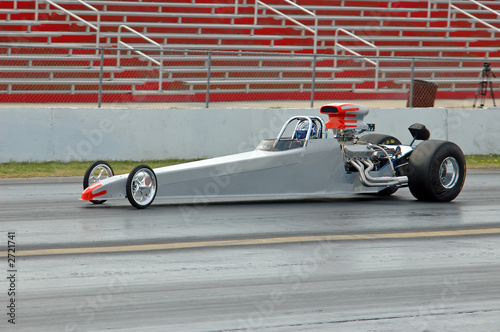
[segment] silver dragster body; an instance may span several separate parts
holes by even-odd
[[[110,165],[105,162],[95,162],[88,170],[84,180],[84,191],[81,198],[98,204],[108,200],[127,198],[134,207],[143,208],[149,206],[156,197],[197,203],[213,200],[255,200],[291,198],[320,197],[359,193],[376,193],[391,194],[401,187],[408,186],[407,170],[413,147],[399,144],[381,144],[374,142],[363,141],[358,135],[369,127],[362,121],[368,110],[365,106],[351,104],[330,104],[322,107],[321,112],[329,115],[329,120],[326,124],[322,118],[314,116],[295,116],[287,121],[275,139],[264,140],[252,151],[221,157],[152,169],[145,165],[138,166],[129,174],[114,176]],[[307,127],[306,137],[298,137],[298,126]]]

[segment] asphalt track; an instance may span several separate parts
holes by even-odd
[[[53,181],[0,182],[0,268],[2,272],[0,287],[0,331],[365,331],[500,331],[500,172],[472,173],[468,175],[463,193],[453,203],[433,204],[415,201],[407,189],[400,190],[392,197],[382,199],[370,196],[351,196],[332,199],[284,202],[182,205],[158,199],[147,210],[135,210],[125,200],[96,206],[78,200],[82,184]],[[14,267],[8,265],[8,232],[16,249]],[[8,321],[12,316],[11,300],[15,303],[15,325]],[[15,295],[7,295],[14,288]]]

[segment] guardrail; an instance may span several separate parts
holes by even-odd
[[[121,26],[118,46],[100,48],[100,58],[93,53],[94,47],[73,47],[50,45],[38,48],[28,45],[0,45],[6,52],[0,54],[0,59],[18,63],[4,68],[0,67],[0,73],[9,73],[9,77],[3,79],[0,89],[0,99],[4,102],[45,102],[45,98],[59,102],[74,100],[89,102],[96,100],[124,102],[128,100],[186,102],[204,102],[207,109],[211,102],[263,100],[310,100],[311,109],[318,100],[326,99],[371,98],[375,93],[381,98],[406,100],[409,92],[410,107],[414,95],[417,100],[422,93],[421,89],[433,88],[439,99],[459,100],[459,108],[477,98],[478,87],[482,84],[485,58],[480,56],[437,58],[380,56],[376,58],[374,54],[347,54],[337,55],[289,54],[265,52],[249,52],[202,50],[169,49],[158,43],[147,44],[138,38],[141,34],[129,27]],[[500,67],[500,56],[486,58],[493,72]],[[491,75],[490,80],[494,90],[498,90],[500,81]],[[377,75],[374,79],[372,65],[380,64]],[[123,39],[125,30],[127,38],[134,38],[134,43],[130,45]],[[419,80],[427,83],[418,82],[413,93],[413,84]],[[491,89],[485,92],[494,99]],[[362,50],[371,50],[363,45]],[[81,65],[84,60],[90,65]],[[64,96],[57,99],[49,96]]]
[[[287,19],[295,24],[300,26],[314,34],[314,45],[313,50],[314,54],[317,54],[317,42],[318,20],[317,15],[308,10],[301,6],[300,6],[293,2],[288,0],[282,0],[285,2],[314,17],[315,23],[315,28],[313,29],[287,15],[267,4],[259,0],[256,0],[254,7],[254,25],[257,25],[258,17],[258,6],[260,5]]]
[[[334,57],[335,55],[334,62],[334,68],[337,68],[338,63],[337,62],[338,59],[337,54],[337,46],[348,52],[352,54],[360,57],[367,62],[373,64],[375,67],[375,89],[378,90],[379,67],[379,63],[378,59],[379,55],[379,49],[375,45],[356,35],[342,28],[338,28],[335,32]],[[354,51],[343,45],[338,43],[338,39],[339,31],[346,34],[369,46],[374,48],[376,52],[376,61],[371,60]]]
[[[38,6],[39,0],[35,0],[35,4],[34,11],[35,15],[34,20],[37,21],[38,21]],[[13,4],[12,2],[13,8],[11,8],[15,10],[19,9],[17,4],[18,2],[18,0],[13,0]]]
[[[500,29],[484,21],[462,9],[452,4],[452,0],[449,0],[448,7],[447,27],[450,28],[451,22],[451,13],[452,9],[456,10],[478,22],[500,33]],[[494,10],[489,7],[474,0],[467,0],[497,15],[498,16],[500,16],[500,13]],[[494,37],[494,31],[491,36]]]
[[[161,45],[142,34],[131,28],[125,25],[120,25],[118,29],[118,36],[117,43],[118,47],[123,46],[146,58],[160,67],[159,74],[159,86],[158,90],[162,90],[163,76],[163,48]],[[160,62],[151,57],[136,49],[132,46],[122,41],[121,40],[121,33],[122,27],[133,33],[137,35],[150,43],[160,48]],[[119,50],[117,53],[117,66],[120,67],[120,55],[121,51]]]
[[[96,31],[96,48],[98,49],[99,48],[100,38],[100,12],[94,7],[88,4],[81,0],[75,0],[79,3],[90,9],[95,12],[96,12],[97,18],[97,26],[96,26],[89,22],[83,19],[77,15],[66,9],[62,7],[54,2],[50,0],[45,0],[47,3],[61,10],[72,17],[83,23],[89,27],[95,29]],[[38,15],[38,3],[36,3],[36,18]],[[96,53],[97,54],[100,52],[97,49]]]

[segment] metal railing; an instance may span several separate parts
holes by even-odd
[[[460,8],[452,4],[452,0],[449,0],[448,7],[447,27],[450,28],[451,22],[451,13],[452,9],[457,11],[488,27],[500,33],[500,29],[488,23]],[[500,13],[490,8],[485,5],[478,2],[474,0],[467,0],[497,15],[498,16],[500,16]],[[495,32],[492,32],[492,37],[494,37]]]
[[[39,0],[35,0],[35,9],[34,7],[35,18],[34,18],[36,22],[38,19],[38,4]],[[18,2],[18,0],[13,0],[13,4],[12,2],[13,8],[11,9],[17,10],[19,9],[17,4]]]
[[[431,18],[431,14],[432,2],[435,0],[428,0],[427,9],[427,17],[428,19]],[[391,8],[392,3],[393,3],[392,1],[388,1],[388,8]],[[396,3],[398,3],[397,1]]]
[[[162,91],[163,75],[163,48],[161,45],[142,34],[131,28],[125,25],[120,25],[118,29],[118,34],[117,43],[118,47],[123,46],[142,56],[146,58],[153,63],[157,64],[160,67],[159,72],[159,85],[158,90]],[[122,27],[133,33],[152,44],[160,48],[160,62],[142,52],[136,49],[132,46],[122,41],[121,40],[121,33]],[[120,55],[121,51],[117,51],[117,67],[120,67]]]
[[[311,32],[314,36],[314,43],[313,50],[314,54],[317,54],[317,50],[318,20],[317,15],[306,9],[289,0],[282,0],[285,2],[308,14],[309,15],[313,16],[315,23],[315,28],[313,29],[287,15],[267,4],[259,0],[256,0],[254,7],[254,25],[257,25],[258,19],[258,6],[260,5],[268,9],[290,21],[297,25],[298,25]]]
[[[337,46],[348,52],[354,55],[361,57],[365,61],[375,66],[375,89],[378,89],[379,65],[378,56],[379,58],[379,51],[378,47],[362,38],[342,28],[338,28],[335,32],[335,36],[334,53],[335,57],[334,62],[334,68],[337,68],[338,64],[337,57]],[[375,49],[376,53],[376,60],[374,61],[367,58],[343,45],[338,43],[338,38],[339,32],[342,32]]]
[[[89,22],[83,19],[77,15],[66,9],[62,7],[54,2],[50,0],[45,0],[47,3],[55,7],[81,22],[91,28],[95,29],[96,31],[96,47],[97,49],[96,54],[98,54],[99,50],[98,51],[100,40],[100,12],[94,7],[88,4],[81,0],[75,0],[79,3],[90,9],[95,12],[96,12],[97,18],[97,26],[96,26]],[[38,5],[36,2],[36,10],[38,10]]]
[[[235,4],[234,9],[235,7],[234,11],[234,14],[238,14],[239,0],[235,0]]]
[[[180,102],[185,104],[202,103],[208,108],[210,103],[228,101],[267,101],[270,96],[277,101],[297,101],[296,107],[311,107],[320,100],[372,99],[375,93],[378,99],[404,100],[409,95],[409,106],[420,107],[412,104],[414,95],[418,99],[422,87],[437,86],[441,99],[464,100],[459,103],[470,107],[472,98],[477,94],[478,83],[482,82],[481,72],[485,59],[479,56],[470,58],[458,57],[439,58],[379,56],[370,55],[292,54],[261,52],[239,52],[204,50],[167,49],[156,43],[150,46],[143,43],[129,45],[121,39],[125,30],[132,32],[126,36],[140,34],[123,25],[118,47],[100,47],[101,57],[94,56],[94,47],[75,47],[64,53],[57,50],[69,50],[66,46],[47,46],[35,48],[27,45],[0,45],[8,51],[0,55],[0,60],[11,60],[19,64],[0,67],[0,73],[9,73],[0,86],[0,101],[30,102],[25,95],[36,96],[41,100],[49,99],[53,102],[61,102],[51,96],[66,95],[65,100],[85,102],[101,101],[122,103],[127,100]],[[374,88],[374,77],[361,58],[380,64],[378,71],[378,89]],[[493,72],[500,67],[500,57],[487,57]],[[338,74],[331,78],[332,65],[337,59]],[[499,88],[500,81],[490,74],[494,90]],[[91,67],[82,66],[81,61],[92,61]],[[54,77],[47,78],[47,74],[65,73]],[[175,64],[167,70],[167,64]],[[311,75],[314,70],[319,75]],[[161,88],[156,88],[157,81]]]
[[[500,13],[494,10],[489,7],[474,0],[467,0],[469,1],[495,14],[498,16],[500,16]]]
[[[39,1],[41,0],[35,0],[35,21],[38,21],[39,13]],[[17,4],[16,5],[17,7]]]

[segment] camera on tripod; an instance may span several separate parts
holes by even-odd
[[[491,69],[490,63],[484,61],[483,65],[482,76],[477,89],[475,99],[473,104],[473,108],[475,108],[477,99],[480,98],[480,108],[484,108],[486,97],[488,90],[489,90],[494,106],[496,107],[495,99],[491,79],[490,77],[497,78]]]
[[[483,77],[491,75],[492,76],[495,78],[496,78],[495,74],[492,71],[490,65],[490,63],[486,62],[484,62],[483,65]]]

